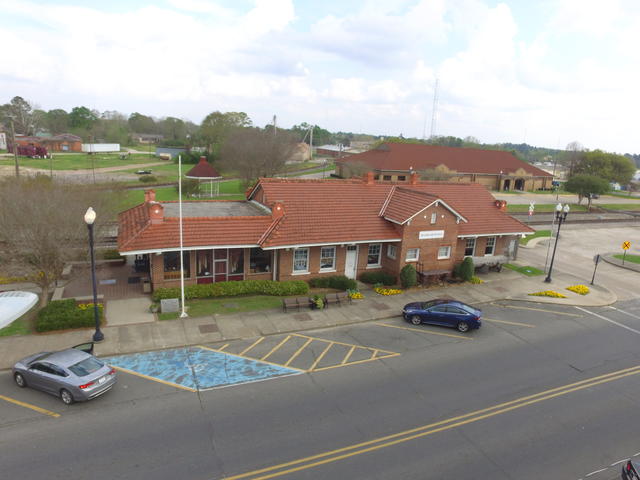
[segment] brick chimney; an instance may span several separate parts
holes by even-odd
[[[144,202],[146,203],[155,202],[155,190],[151,189],[149,190],[145,190],[144,193]]]
[[[503,200],[495,200],[495,206],[501,211],[506,212],[507,208],[507,201]]]
[[[272,209],[272,219],[275,220],[285,215],[284,203],[281,201],[276,201],[273,206]]]
[[[374,180],[374,174],[372,171],[368,171],[370,172],[367,172],[365,178],[365,182],[367,185],[371,185],[375,183]]]
[[[414,171],[412,171],[410,175],[410,183],[411,185],[415,185],[417,184],[419,179],[418,177],[418,173]]]
[[[163,212],[163,207],[160,203],[154,202],[149,202],[148,207],[149,217],[151,221],[151,224],[159,224],[163,222],[164,213]]]

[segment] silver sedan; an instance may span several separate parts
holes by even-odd
[[[87,343],[57,352],[43,352],[31,355],[17,362],[12,368],[13,376],[16,384],[22,388],[28,386],[59,397],[67,406],[77,401],[86,401],[105,393],[113,387],[116,382],[116,370],[92,355],[94,343]]]

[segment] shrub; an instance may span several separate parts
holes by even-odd
[[[124,257],[120,255],[118,251],[115,249],[109,249],[103,251],[103,259],[108,260],[110,260],[123,259]]]
[[[156,176],[150,175],[144,175],[139,178],[139,181],[143,183],[153,183],[158,181]]]
[[[475,272],[473,260],[471,257],[466,257],[463,261],[460,267],[460,277],[465,281],[471,281],[471,279],[474,275],[474,270]]]
[[[84,304],[81,306],[77,305],[74,299],[52,300],[48,305],[38,312],[35,328],[37,332],[42,332],[74,328],[94,327],[95,323],[93,304]],[[98,303],[99,313],[99,317],[102,324],[103,318],[103,306]]]
[[[409,288],[415,286],[417,283],[417,273],[415,267],[411,264],[406,264],[402,269],[400,273],[400,281],[403,288]]]
[[[331,288],[344,291],[357,289],[357,283],[355,280],[348,278],[343,275],[338,276],[332,276],[316,278],[310,280],[309,283],[311,287],[320,288]]]
[[[396,285],[396,277],[383,271],[377,272],[364,272],[360,275],[360,279],[363,283],[372,284],[380,283],[386,286]]]
[[[227,296],[254,295],[258,294],[278,296],[304,295],[309,291],[309,285],[305,282],[300,280],[284,281],[280,282],[271,280],[246,280],[242,281],[236,281],[218,282],[210,284],[206,284],[190,285],[185,287],[185,298],[188,299],[222,297]],[[153,294],[153,301],[158,302],[162,299],[175,298],[179,298],[181,294],[180,288],[160,288],[155,290]]]
[[[456,278],[462,278],[461,272],[462,262],[454,265],[453,270],[453,276]]]

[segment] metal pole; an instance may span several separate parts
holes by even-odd
[[[551,240],[547,245],[547,251],[546,253],[544,270],[546,273],[548,263]],[[554,212],[554,214],[552,220],[552,222],[550,234],[550,238],[553,238],[555,223],[556,216]]]
[[[179,251],[180,261],[180,269],[181,291],[181,311],[180,318],[188,317],[185,308],[184,274],[183,242],[183,225],[182,204],[181,163],[181,155],[179,155],[179,177],[178,181],[179,185],[179,234],[180,249]]]
[[[98,342],[103,340],[104,336],[100,329],[100,324],[99,311],[97,301],[97,288],[95,264],[94,242],[93,237],[93,223],[87,225],[89,232],[89,239],[91,263],[92,282],[93,290],[94,317],[95,321],[95,332],[93,336],[93,341]]]
[[[597,254],[594,260],[595,260],[594,263],[595,263],[594,270],[591,282],[591,285],[595,284],[594,283],[597,267],[600,260],[600,256],[601,255]]]
[[[19,175],[19,166],[17,152],[17,146],[16,141],[14,123],[12,118],[11,123],[12,137],[13,149],[15,168],[16,176],[18,179]]]
[[[557,247],[559,236],[560,230],[562,223],[563,219],[562,216],[558,216],[558,229],[555,242],[552,256],[549,268],[548,274],[544,281],[546,283],[551,283],[551,274],[554,262]]]

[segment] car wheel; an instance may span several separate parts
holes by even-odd
[[[14,380],[18,387],[22,388],[26,387],[26,381],[23,376],[23,375],[19,373],[15,373],[14,376]]]
[[[460,332],[464,333],[468,331],[469,329],[469,325],[467,322],[463,321],[462,321],[457,324],[457,330]]]
[[[413,325],[421,325],[422,321],[420,316],[416,315],[413,315],[410,320]]]
[[[64,404],[69,405],[73,404],[74,403],[74,399],[72,395],[68,390],[64,389],[63,388],[60,392],[60,397]]]

